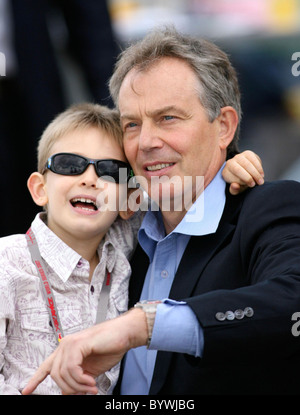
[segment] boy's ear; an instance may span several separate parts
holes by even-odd
[[[44,176],[37,172],[33,172],[30,176],[27,182],[27,186],[34,202],[39,206],[45,206],[48,202],[48,195],[47,195],[45,183]]]
[[[124,220],[128,220],[131,216],[132,217],[136,210],[136,207],[140,206],[143,200],[143,195],[141,189],[132,188],[128,188],[127,191],[128,191],[128,195],[126,203],[124,203],[124,206],[120,209],[119,213],[120,217]],[[130,210],[130,206],[135,208],[135,210]]]

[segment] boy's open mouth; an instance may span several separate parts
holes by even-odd
[[[98,209],[98,208],[95,201],[91,199],[83,198],[73,198],[75,199],[71,199],[70,202],[71,203],[73,207],[82,209],[87,210],[97,211]]]

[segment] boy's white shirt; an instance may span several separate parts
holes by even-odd
[[[137,244],[137,234],[143,215],[139,212],[127,221],[117,219],[110,228],[98,248],[100,261],[94,272],[91,282],[89,280],[89,263],[54,234],[43,221],[43,212],[37,215],[31,226],[36,237],[41,254],[46,263],[46,267],[54,294],[64,334],[67,335],[89,327],[95,323],[99,296],[107,270],[111,273],[112,282],[108,306],[107,319],[116,317],[128,309],[128,286],[131,269],[128,261]],[[56,342],[53,330],[49,323],[50,319],[35,266],[32,262],[25,235],[21,234],[0,238],[0,394],[19,394],[39,366],[56,348]],[[119,364],[96,379],[100,394],[111,394],[119,375]],[[62,393],[49,375],[37,389],[34,393],[51,395]]]

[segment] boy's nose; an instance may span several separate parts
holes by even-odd
[[[94,165],[90,164],[84,172],[80,175],[81,185],[91,187],[96,187],[97,179],[98,181],[98,175],[96,174],[95,167]]]

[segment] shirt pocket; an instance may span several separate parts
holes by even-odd
[[[55,335],[50,315],[47,309],[27,309],[21,311],[20,324],[24,336],[32,340],[34,339],[51,335],[55,338]],[[84,328],[83,324],[80,309],[71,309],[67,307],[65,308],[59,308],[59,316],[61,323],[62,328],[64,335],[71,334]]]
[[[11,340],[13,343],[13,353],[19,361],[26,362],[26,368],[36,369],[55,349],[57,345],[55,334],[50,324],[50,317],[47,309],[39,308],[41,309],[26,309],[19,312],[19,321],[15,323],[19,326],[15,328],[14,335],[19,329],[19,335],[11,336]]]
[[[22,310],[20,314],[20,321],[21,329],[28,332],[28,336],[31,332],[36,333],[53,333],[53,329],[50,323],[50,316],[47,310],[36,309],[28,309],[26,310]]]
[[[57,342],[54,330],[53,331],[50,315],[46,308],[34,308],[32,309],[23,309],[19,315],[19,328],[20,332],[19,335],[14,337],[14,350],[19,359],[27,362],[28,367],[36,368],[54,351],[57,346]],[[59,314],[64,335],[72,334],[83,329],[82,318],[80,309],[71,309],[68,307],[60,307]]]

